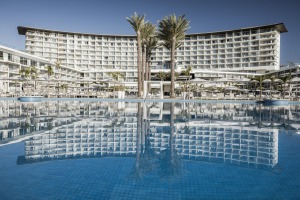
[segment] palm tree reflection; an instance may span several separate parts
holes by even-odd
[[[174,112],[174,102],[172,102],[170,108],[170,132],[169,143],[168,147],[164,150],[160,152],[159,161],[159,176],[164,179],[171,179],[171,178],[180,176],[182,171],[182,162],[181,157],[178,153],[178,152],[175,148],[175,143],[174,145],[175,137],[175,130],[174,121],[175,117]]]
[[[151,146],[151,142],[150,138],[153,136],[150,130],[150,119],[142,119],[143,111],[141,103],[138,103],[137,126],[136,154],[136,158],[134,168],[130,175],[131,178],[137,180],[158,169],[158,175],[163,179],[170,179],[181,175],[182,167],[182,161],[181,157],[175,147],[174,140],[175,142],[175,130],[174,121],[175,117],[174,112],[174,103],[171,103],[170,110],[170,133],[168,145],[165,149],[158,152],[153,148]],[[144,138],[144,140],[141,139]]]

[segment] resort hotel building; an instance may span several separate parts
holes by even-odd
[[[13,84],[11,80],[4,81],[4,78],[17,77],[19,68],[30,66],[35,66],[44,72],[45,77],[48,77],[44,66],[53,65],[58,61],[61,63],[59,71],[55,70],[62,79],[84,79],[88,81],[96,83],[102,81],[110,84],[112,80],[109,72],[120,72],[124,74],[119,81],[134,91],[137,87],[137,47],[136,36],[130,35],[108,35],[81,33],[51,30],[37,28],[18,26],[18,33],[25,36],[26,53],[0,46],[0,89],[4,92],[10,92],[9,86]],[[205,33],[187,34],[181,47],[177,49],[175,70],[180,72],[190,66],[193,68],[191,74],[193,78],[201,78],[207,80],[215,80],[219,78],[232,78],[240,79],[244,77],[250,78],[259,75],[276,71],[280,69],[280,34],[287,32],[286,26],[282,23],[268,25],[244,28],[232,30]],[[156,75],[159,71],[170,72],[170,51],[163,47],[159,47],[151,54],[151,80],[161,80]],[[164,90],[168,88],[168,81],[166,81]],[[80,86],[87,86],[85,82]]]

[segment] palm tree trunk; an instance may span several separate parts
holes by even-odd
[[[262,80],[260,83],[260,100],[262,100]]]
[[[146,47],[144,44],[142,47],[142,67],[141,71],[142,77],[141,75],[141,80],[142,90],[144,87],[145,74],[146,58]]]
[[[141,77],[141,73],[142,61],[141,57],[142,51],[141,44],[140,31],[137,31],[137,51],[138,55],[137,62],[138,80],[138,97],[142,97],[142,92]]]
[[[270,98],[272,98],[273,89],[274,85],[274,82],[272,80],[270,83]]]
[[[146,71],[147,75],[146,73],[147,78],[147,81],[151,81],[151,71],[149,59],[148,57],[146,64],[147,73]],[[148,83],[148,92],[150,89],[151,85],[152,84]]]
[[[27,94],[25,95],[29,96],[29,81],[27,80],[26,84],[27,90]]]
[[[171,79],[170,96],[171,98],[175,98],[174,87],[175,89],[174,85],[175,87],[175,40],[173,39],[171,50]]]
[[[149,71],[148,66],[147,58],[146,56],[145,63],[145,81],[149,81],[148,76],[148,69]]]

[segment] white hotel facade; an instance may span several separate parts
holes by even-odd
[[[38,68],[41,72],[39,77],[47,77],[46,66],[53,65],[56,61],[61,61],[61,69],[58,75],[63,79],[79,79],[86,78],[97,81],[109,80],[112,77],[106,72],[122,72],[125,76],[120,81],[124,82],[126,86],[133,88],[137,86],[137,48],[136,37],[132,35],[106,35],[79,33],[43,29],[19,26],[18,29],[19,35],[25,35],[26,42],[26,47],[25,52],[16,50],[0,45],[0,93],[13,93],[16,89],[13,79],[19,78],[19,69],[34,66]],[[218,78],[234,78],[251,77],[280,70],[280,34],[288,31],[283,23],[217,32],[191,34],[187,34],[182,46],[177,50],[176,59],[176,70],[179,72],[188,66],[192,66],[192,71],[193,77],[199,77],[208,80],[214,80]],[[151,63],[152,80],[159,79],[154,77],[158,71],[170,72],[170,51],[162,47],[158,47],[152,54],[151,58],[152,64]],[[20,90],[20,86],[18,86],[16,90]],[[164,84],[168,85],[168,81]]]
[[[255,73],[264,73],[267,71],[279,70],[280,64],[280,33],[288,32],[283,23],[269,25],[245,28],[218,32],[192,34],[187,34],[182,46],[177,50],[176,60],[177,70],[181,70],[188,66],[192,66],[193,72],[199,77],[216,77],[215,73],[211,74],[210,72],[220,72],[217,76],[222,78],[221,72]],[[53,62],[60,60],[64,66],[88,72],[91,78],[105,78],[106,71],[123,71],[125,74],[125,81],[132,82],[137,82],[137,44],[135,36],[125,35],[103,35],[58,31],[27,27],[20,27],[17,28],[20,35],[25,35],[26,43],[26,52],[41,57],[45,58]],[[170,51],[160,46],[153,52],[151,57],[153,73],[164,70],[169,71]]]

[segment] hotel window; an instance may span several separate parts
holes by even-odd
[[[0,60],[3,60],[3,52],[0,52]]]
[[[37,62],[33,60],[31,60],[31,66],[35,66],[36,67],[37,66]]]
[[[27,65],[27,59],[22,57],[20,59],[20,63],[23,65]]]
[[[8,61],[13,61],[13,57],[11,53],[10,55],[8,52]]]

